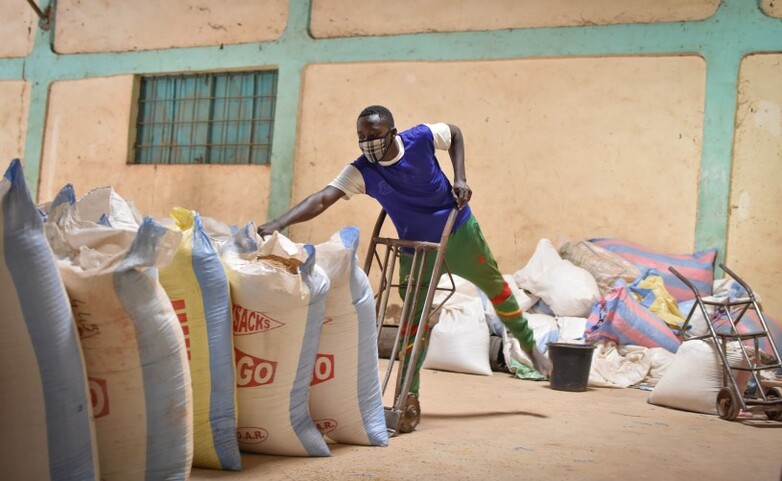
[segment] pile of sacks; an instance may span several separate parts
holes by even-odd
[[[720,332],[729,332],[731,325],[725,310],[711,308],[704,316],[697,305],[694,292],[667,268],[671,265],[694,285],[704,300],[744,298],[748,294],[732,279],[714,279],[715,249],[680,255],[663,254],[620,239],[598,238],[576,242],[565,242],[557,249],[549,239],[541,239],[526,266],[513,274],[503,276],[515,295],[533,331],[537,347],[545,353],[549,342],[585,342],[595,345],[588,385],[604,387],[656,386],[648,399],[652,403],[699,412],[716,414],[714,399],[722,383],[722,369],[719,355],[710,340],[691,340],[682,345],[681,338],[708,335],[708,321]],[[530,360],[500,322],[484,294],[466,280],[456,278],[456,293],[443,305],[438,324],[433,327],[425,368],[489,375],[498,370],[506,370],[521,378],[540,379]],[[739,332],[758,331],[761,327],[758,317],[749,311],[738,326]],[[736,364],[743,359],[737,342],[728,345],[728,358]],[[772,336],[779,346],[782,337],[777,324],[766,316]],[[680,336],[685,319],[693,311],[684,336]],[[761,349],[771,353],[767,339],[761,339]],[[443,288],[451,284],[444,275],[440,282]],[[745,386],[748,376],[740,376],[739,383]]]
[[[167,220],[144,217],[110,188],[95,189],[78,200],[69,184],[50,203],[36,207],[29,195],[19,161],[13,161],[0,182],[0,321],[6,330],[0,342],[2,377],[6,382],[3,406],[5,423],[0,439],[4,462],[1,471],[14,479],[101,478],[187,479],[191,466],[240,471],[240,451],[296,456],[329,456],[328,442],[384,447],[388,442],[378,376],[374,298],[366,276],[357,265],[358,230],[342,229],[321,245],[297,244],[278,234],[262,241],[251,225],[234,229],[187,209],[175,208]]]

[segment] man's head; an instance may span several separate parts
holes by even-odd
[[[376,105],[365,108],[359,115],[357,121],[357,130],[359,146],[363,154],[369,161],[374,163],[384,160],[390,149],[393,139],[397,132],[391,112],[386,107]]]

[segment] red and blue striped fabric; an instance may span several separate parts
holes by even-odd
[[[755,333],[763,330],[758,314],[750,308],[742,317],[737,326],[737,332],[742,333]],[[778,350],[782,347],[782,332],[774,319],[764,313],[764,318],[769,330],[769,334],[772,338]],[[731,324],[727,317],[723,314],[720,318],[714,321],[715,331],[719,333],[731,333]],[[759,344],[759,348],[770,355],[774,355],[767,337],[758,338]],[[753,341],[749,340],[743,343],[750,349],[753,349]]]
[[[643,272],[649,269],[655,269],[661,273],[667,291],[679,301],[693,299],[695,296],[691,289],[667,269],[671,266],[688,279],[697,289],[701,296],[711,295],[713,282],[714,264],[717,252],[715,248],[699,251],[693,254],[666,254],[653,251],[625,240],[610,238],[596,238],[589,241],[613,252],[632,263]]]
[[[620,345],[636,345],[646,347],[661,347],[675,354],[681,342],[664,321],[650,311],[633,298],[624,282],[620,283],[594,305],[586,323],[585,336],[588,342],[595,342],[602,339],[611,340]]]

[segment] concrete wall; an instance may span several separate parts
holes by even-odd
[[[52,85],[49,102],[47,127],[44,145],[39,194],[40,199],[51,200],[63,185],[71,182],[79,198],[93,188],[110,185],[127,200],[132,200],[142,214],[167,217],[174,206],[200,210],[202,215],[213,217],[232,224],[242,224],[266,210],[269,188],[269,166],[229,165],[207,165],[196,168],[186,165],[127,165],[133,141],[128,136],[135,122],[133,102],[134,76],[109,77],[57,82]]]
[[[782,3],[777,0],[760,0],[760,4],[762,9],[767,15],[778,18],[782,18]]]
[[[398,1],[389,9],[387,2],[361,0],[167,1],[58,0],[51,30],[43,30],[29,6],[19,0],[0,0],[0,148],[6,158],[22,156],[29,186],[40,202],[50,200],[64,183],[73,183],[79,196],[98,186],[111,185],[148,215],[163,216],[174,206],[189,207],[228,223],[262,222],[279,214],[313,190],[321,188],[358,154],[354,130],[356,113],[367,104],[382,103],[393,109],[401,129],[416,123],[444,121],[460,125],[466,136],[468,180],[475,192],[472,204],[505,273],[523,266],[539,238],[618,236],[664,252],[683,253],[713,246],[765,299],[769,311],[782,320],[782,303],[772,300],[782,265],[775,223],[782,211],[775,185],[779,185],[779,100],[782,1],[714,0],[639,2],[596,0]],[[270,166],[141,166],[128,164],[135,116],[134,91],[139,75],[276,68],[280,77]],[[291,228],[288,234],[297,241],[321,242],[342,225],[359,224],[366,238],[379,210],[370,198],[340,202],[321,219]]]
[[[311,32],[315,38],[344,37],[367,35],[389,35],[420,32],[438,32],[492,30],[515,28],[602,25],[630,23],[645,23],[700,20],[712,16],[719,4],[719,0],[663,0],[629,3],[624,0],[582,0],[575,2],[568,0],[462,0],[455,4],[452,0],[396,0],[391,8],[384,0],[313,0]]]
[[[15,158],[22,157],[24,152],[25,137],[29,100],[29,85],[23,81],[0,81],[0,149],[6,161]]]
[[[322,187],[359,154],[355,137],[355,120],[362,107],[381,101],[393,111],[399,130],[419,123],[447,122],[459,125],[465,135],[467,180],[474,192],[471,205],[503,269],[510,273],[524,266],[540,238],[618,236],[665,251],[686,252],[693,248],[701,140],[705,66],[702,58],[695,56],[660,57],[549,59],[479,62],[354,64],[350,65],[313,65],[306,69],[292,198],[299,199]],[[362,198],[336,204],[323,220],[292,226],[292,237],[323,241],[346,219],[357,222],[364,232],[370,232],[379,209],[374,201]],[[451,172],[448,154],[442,151],[438,156],[446,172]]]
[[[772,313],[782,313],[782,299],[778,294],[778,287],[782,279],[782,265],[779,249],[782,243],[782,144],[782,54],[749,55],[742,61],[740,73],[740,85],[730,207],[730,219],[726,265],[761,293],[765,310]]]
[[[34,38],[32,28],[35,24],[33,19],[36,19],[34,12],[25,2],[3,1],[0,4],[0,40],[0,58],[19,57],[23,57],[27,55],[31,52]]]
[[[54,49],[59,53],[112,52],[255,42],[277,39],[285,28],[287,17],[287,0],[267,0],[250,2],[243,0],[200,0],[196,2],[185,0],[136,0],[131,2],[96,0],[58,0],[57,15]]]

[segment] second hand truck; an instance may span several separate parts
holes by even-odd
[[[390,435],[394,436],[401,432],[409,432],[415,429],[419,417],[418,406],[407,405],[407,399],[412,384],[416,363],[425,350],[425,333],[433,316],[455,292],[455,283],[445,261],[445,250],[458,211],[453,208],[448,217],[439,243],[404,240],[379,236],[386,214],[383,209],[377,220],[372,234],[364,268],[368,276],[374,262],[381,268],[379,286],[375,291],[378,341],[382,329],[394,326],[385,323],[386,311],[392,288],[406,287],[406,294],[403,304],[398,328],[382,385],[382,393],[385,394],[395,363],[398,362],[393,405],[384,409],[386,425]],[[412,255],[412,264],[408,278],[398,283],[394,281],[394,269],[401,254]],[[414,319],[420,292],[426,288],[426,295],[419,319]],[[435,255],[433,270],[429,278],[424,278],[426,261]],[[441,272],[447,274],[450,286],[438,287]],[[436,291],[443,291],[447,293],[437,305],[433,305]],[[407,348],[415,331],[411,350]],[[400,345],[407,347],[400,350]]]
[[[733,421],[738,418],[741,411],[764,412],[769,419],[775,421],[782,419],[782,387],[765,387],[763,381],[758,374],[763,370],[781,369],[779,352],[769,329],[758,300],[749,286],[723,263],[718,265],[748,293],[747,297],[704,300],[696,287],[672,266],[668,269],[693,291],[696,301],[681,328],[679,337],[683,340],[711,338],[722,362],[723,370],[723,386],[718,393],[716,401],[717,410],[721,419]],[[701,310],[710,334],[699,336],[687,336],[688,325],[697,309]],[[753,394],[747,394],[740,389],[736,377],[736,372],[749,371],[757,387]],[[724,313],[729,323],[728,332],[718,332],[712,322],[713,317],[705,306],[712,306]],[[754,310],[760,322],[760,329],[752,332],[742,329],[740,323],[743,317],[749,310]],[[728,341],[737,341],[742,358],[740,363],[729,362],[727,355],[727,345]],[[774,358],[763,361],[759,344],[761,338],[765,338],[772,352],[764,353]],[[753,343],[754,362],[745,344],[749,340]]]

